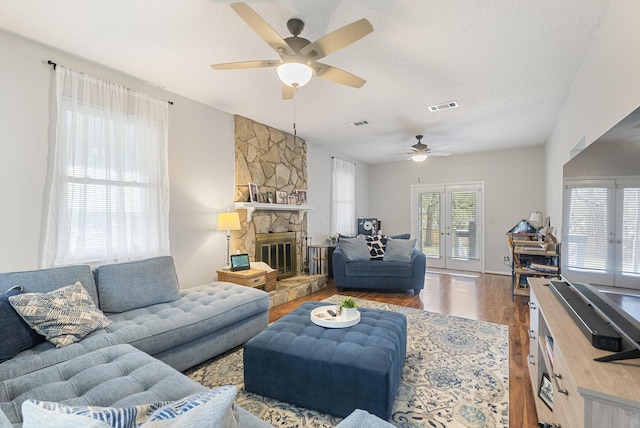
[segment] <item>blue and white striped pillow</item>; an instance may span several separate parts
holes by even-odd
[[[223,386],[202,393],[198,393],[177,401],[142,405],[119,408],[113,407],[81,406],[69,406],[58,403],[35,400],[27,400],[22,404],[23,422],[23,428],[47,427],[58,428],[73,426],[81,426],[85,428],[156,428],[173,427],[206,428],[213,427],[236,428],[237,424],[233,404],[237,391],[234,386]]]

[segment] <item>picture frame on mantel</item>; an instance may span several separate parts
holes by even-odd
[[[298,196],[298,204],[302,205],[306,205],[307,203],[307,191],[305,190],[296,190],[296,192]]]
[[[256,183],[251,183],[251,181],[248,185],[249,189],[249,202],[258,202],[258,188]]]
[[[281,191],[276,191],[276,203],[279,204],[287,204],[288,202],[287,192]]]

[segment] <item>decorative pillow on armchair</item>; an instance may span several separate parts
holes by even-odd
[[[338,248],[342,249],[346,259],[348,262],[357,261],[367,261],[370,259],[369,248],[363,236],[361,236],[349,239],[347,238],[341,238],[338,244]]]
[[[383,260],[385,253],[385,247],[387,243],[387,235],[374,235],[370,236],[364,235],[366,241],[369,248],[370,260]]]
[[[384,259],[386,261],[399,262],[403,262],[410,263],[411,259],[412,251],[416,243],[416,239],[388,239]]]
[[[106,327],[112,323],[93,302],[91,297],[80,282],[76,283],[47,293],[26,293],[9,297],[9,302],[19,315],[35,330],[59,348],[66,346],[79,341],[95,330]]]

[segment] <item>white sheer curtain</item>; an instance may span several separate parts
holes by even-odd
[[[49,195],[45,237],[43,243],[42,266],[47,267],[77,263],[95,264],[136,259],[169,254],[169,243],[168,110],[168,102],[61,66],[56,66],[56,108],[52,122],[55,126],[55,134],[50,148]]]
[[[355,164],[344,160],[340,159],[334,157],[332,163],[333,173],[332,178],[333,194],[332,198],[331,233],[338,233],[349,236],[355,236],[356,232],[355,205]]]

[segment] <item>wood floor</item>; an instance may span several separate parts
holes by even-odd
[[[286,314],[305,301],[314,300],[321,300],[337,293],[365,299],[416,308],[439,313],[509,325],[510,376],[509,380],[510,414],[510,427],[534,428],[538,426],[527,366],[529,319],[528,298],[518,297],[512,302],[510,288],[511,280],[509,276],[485,274],[466,273],[454,274],[429,272],[426,277],[424,290],[416,297],[411,291],[401,292],[359,291],[346,289],[338,293],[332,282],[323,290],[274,308],[270,309],[270,323]]]

